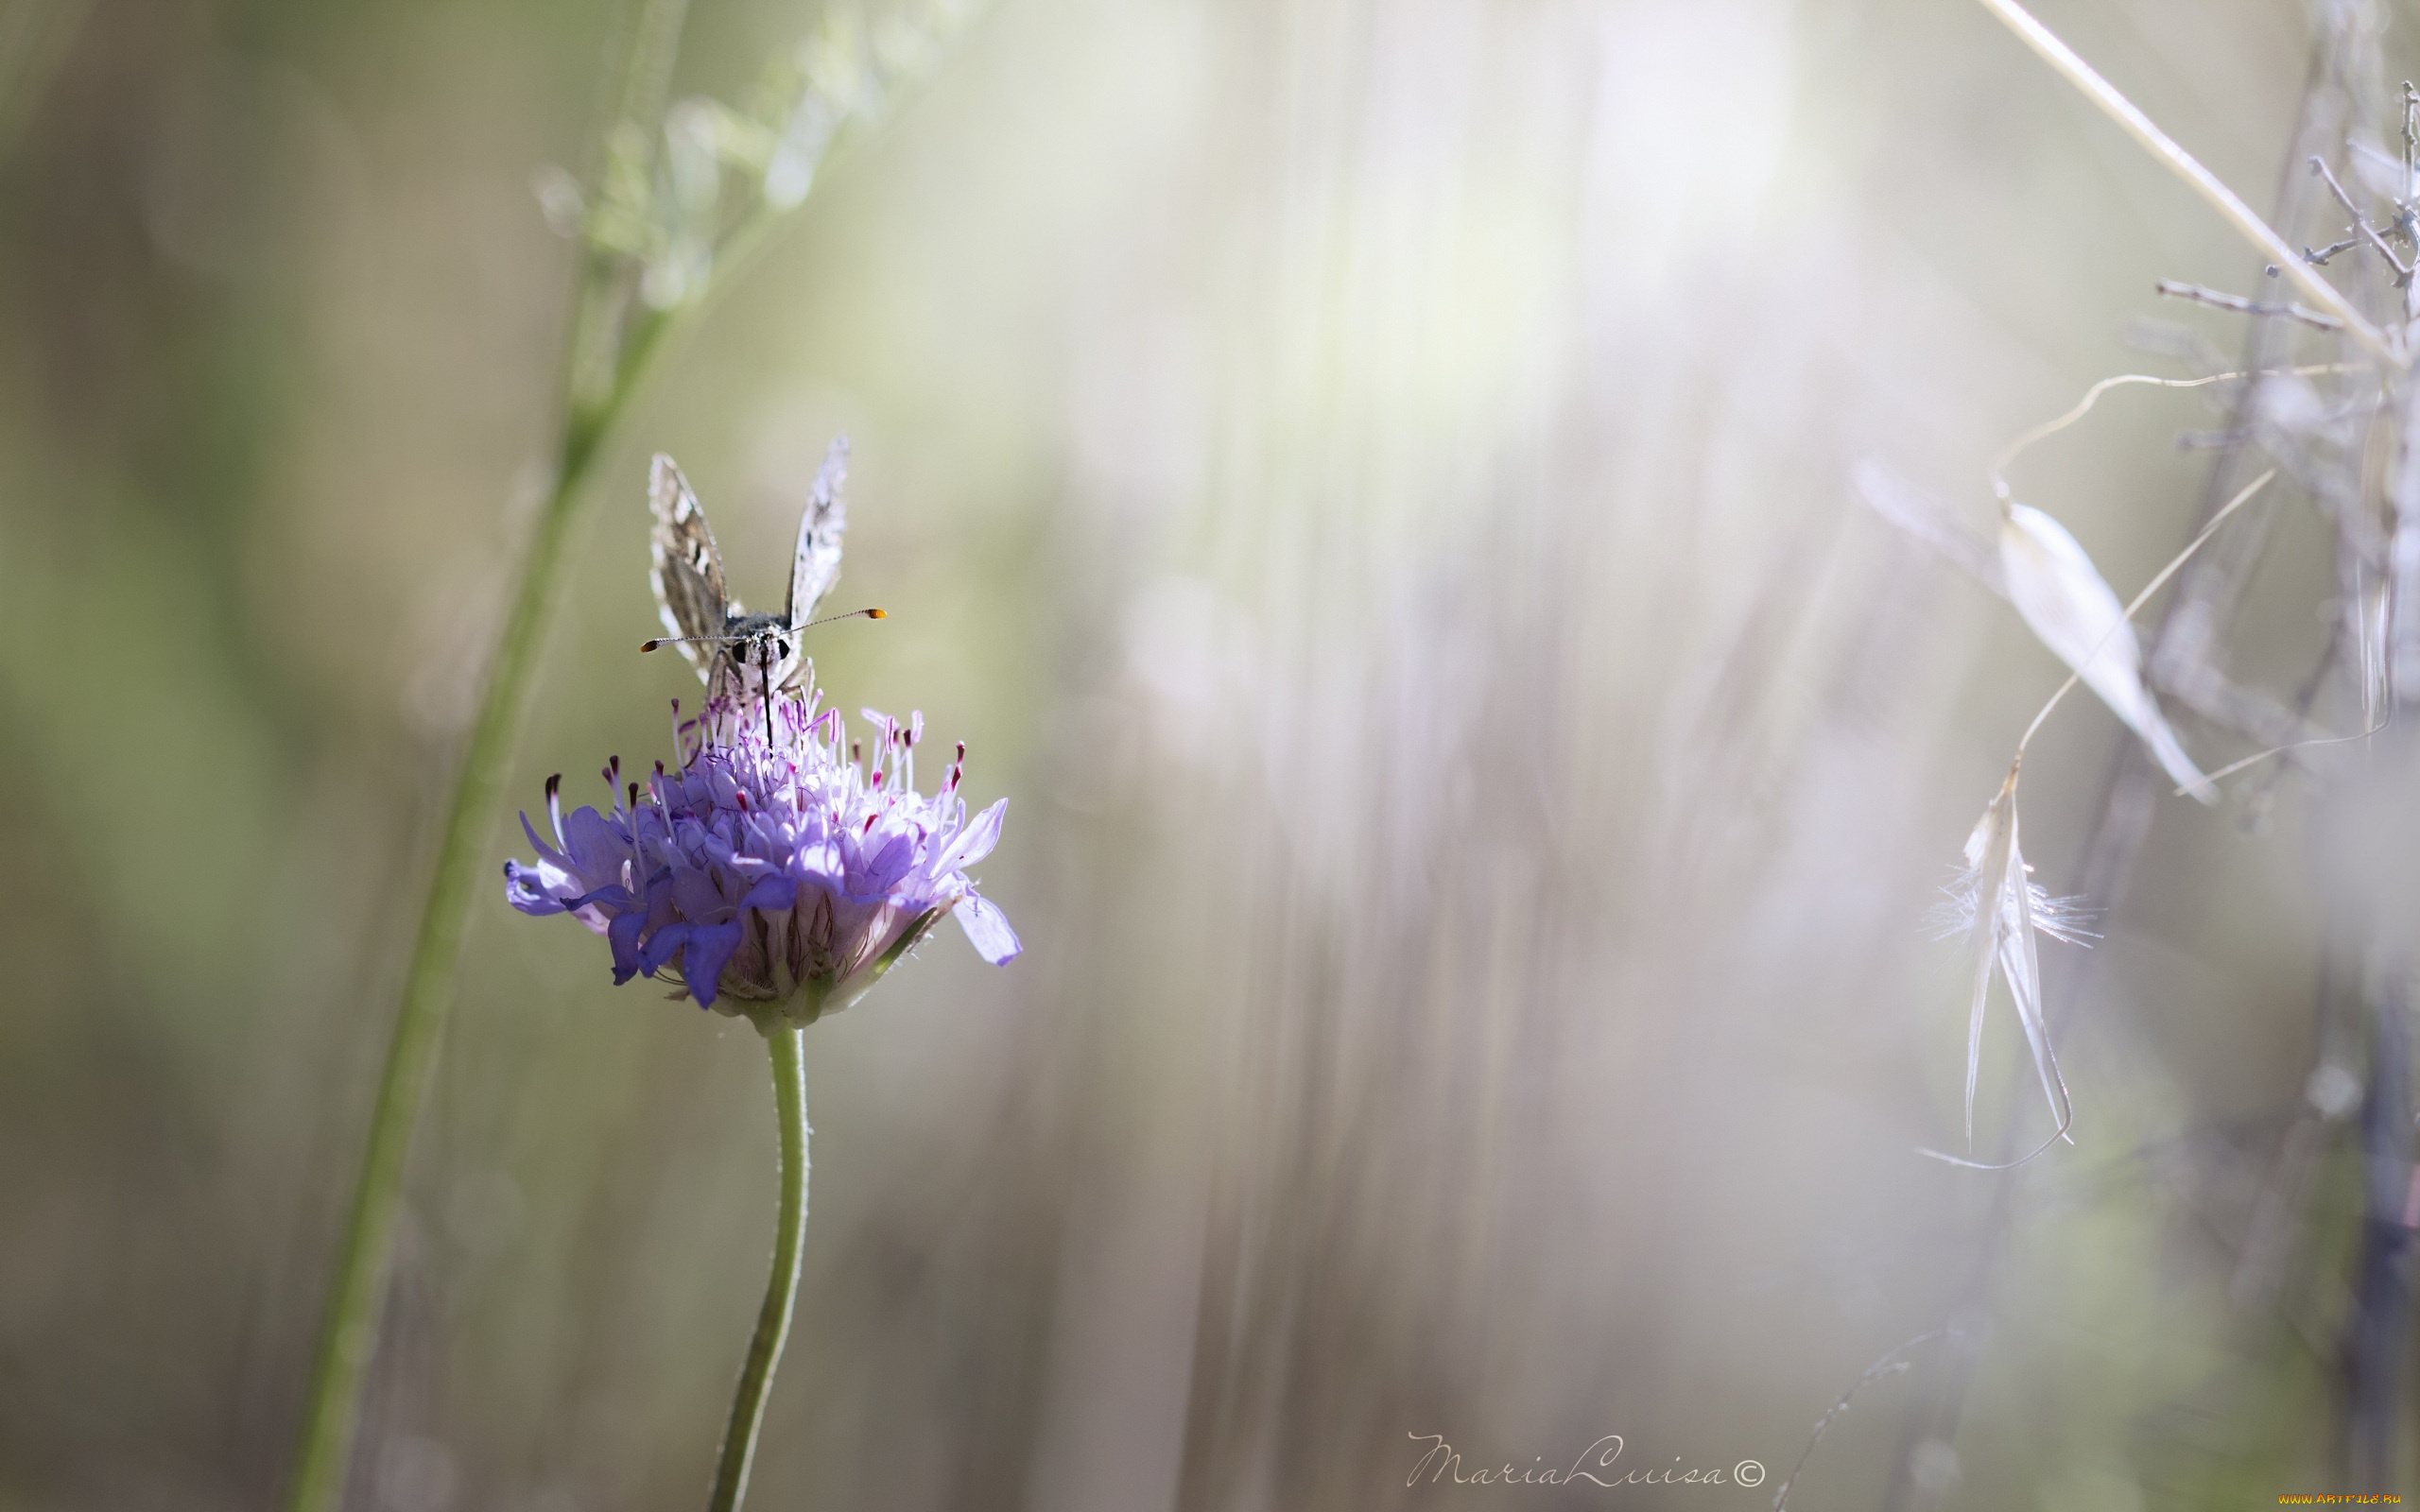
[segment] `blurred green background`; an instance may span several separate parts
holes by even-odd
[[[2057,666],[2005,609],[1877,522],[1846,482],[1873,455],[1988,524],[1988,457],[2107,372],[2160,366],[2123,339],[2150,313],[2235,348],[2228,317],[2150,305],[2156,276],[2246,288],[2257,261],[1973,6],[1884,0],[1005,0],[876,129],[855,138],[779,239],[672,342],[609,448],[519,753],[514,801],[664,756],[684,666],[646,658],[645,460],[668,450],[700,488],[741,595],[771,604],[804,485],[833,431],[856,441],[844,605],[881,603],[893,618],[819,632],[819,678],[843,708],[923,709],[936,740],[969,742],[969,796],[1011,798],[1005,841],[980,876],[1028,948],[994,972],[949,936],[806,1043],[817,1167],[801,1308],[753,1486],[761,1508],[1766,1507],[1818,1417],[1884,1350],[1956,1318],[1980,1345],[1974,1397],[1947,1447],[1909,1441],[1923,1372],[1877,1381],[1831,1429],[1792,1505],[2090,1509],[2250,1505],[2334,1485],[2329,1382],[2351,1183],[2332,1156],[2290,1193],[2274,1173],[2311,1064],[2318,928],[2291,783],[2260,824],[2170,803],[2100,947],[2063,1042],[2081,1143],[2014,1179],[2013,1240],[1992,1238],[1993,1181],[1913,1155],[1959,1137],[1965,965],[1921,919]],[[258,1507],[276,1496],[446,778],[544,469],[574,251],[539,215],[533,173],[585,161],[616,12],[606,5],[5,0],[0,30],[0,1510]],[[769,1246],[773,1143],[762,1050],[749,1028],[609,980],[601,945],[569,923],[515,917],[484,885],[427,1121],[349,1504],[387,1512],[681,1507],[700,1499]],[[2256,203],[2281,183],[2309,44],[2300,9],[2241,0],[2044,0],[2043,16]],[[2018,481],[2131,593],[2185,539],[2207,468],[2171,438],[2217,423],[2199,396],[2132,392],[2028,460]],[[2322,651],[2327,536],[2308,510],[2282,517],[2237,675],[2288,688]],[[2064,892],[2119,730],[2078,699],[2029,759],[2027,844]],[[1406,1486],[1428,1434],[1481,1464],[1562,1464],[1614,1432],[1635,1467],[1765,1465],[1763,1488]],[[674,91],[734,95],[818,15],[793,0],[694,0]],[[1985,1126],[2030,1119],[2014,1029],[1987,1040]]]

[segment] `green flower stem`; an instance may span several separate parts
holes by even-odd
[[[453,994],[471,894],[501,799],[519,724],[546,629],[562,594],[568,547],[580,518],[583,488],[614,422],[620,416],[671,320],[667,313],[642,309],[626,325],[613,318],[618,269],[593,250],[584,260],[567,330],[564,363],[565,406],[552,487],[542,510],[446,812],[442,833],[384,1065],[310,1379],[285,1503],[288,1512],[333,1512],[341,1504],[369,1365],[374,1356],[390,1269],[390,1249],[413,1139]],[[617,113],[622,122],[650,122],[659,116],[686,0],[647,0],[633,31]],[[614,327],[601,352],[593,345],[600,319]]]
[[[776,1024],[766,1034],[770,1052],[779,1132],[780,1157],[778,1217],[770,1277],[750,1349],[735,1394],[708,1512],[736,1512],[742,1502],[771,1380],[786,1342],[793,1312],[807,1215],[810,1128],[807,1118],[801,1042],[803,1029]]]
[[[596,454],[595,426],[567,428],[562,464],[544,511],[447,815],[436,866],[390,1040],[310,1384],[305,1419],[286,1504],[291,1512],[326,1512],[339,1504],[367,1368],[373,1354],[389,1270],[389,1254],[412,1138],[452,995],[470,895],[506,778],[518,718],[562,586],[566,544],[574,530],[579,487]]]
[[[687,323],[729,284],[796,207],[759,203],[730,232],[703,297],[663,311],[639,301],[630,252],[592,242],[582,261],[564,346],[562,392],[566,395],[553,488],[544,507],[452,795],[382,1074],[317,1351],[285,1503],[286,1512],[335,1512],[340,1502],[389,1275],[389,1252],[413,1138],[451,1001],[469,902],[500,802],[517,729],[546,627],[561,595],[568,543],[576,534],[587,479],[601,449],[671,326]],[[687,0],[641,0],[621,77],[604,173],[631,167],[613,155],[658,129]],[[761,1328],[741,1399],[755,1394],[744,1435],[735,1416],[716,1505],[735,1505],[779,1336]],[[799,1160],[789,1161],[791,1102],[785,1103],[785,1173],[798,1166],[797,1222],[804,1223],[803,1087],[796,1083],[797,1049],[775,1037],[775,1059],[792,1067],[783,1095],[798,1102]],[[786,1185],[784,1211],[786,1263],[795,1277],[796,1243]]]

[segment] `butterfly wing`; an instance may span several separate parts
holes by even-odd
[[[705,679],[722,647],[715,644],[700,644],[692,638],[723,635],[730,607],[719,557],[711,529],[692,490],[670,456],[657,453],[651,465],[649,493],[652,516],[650,580],[667,635],[683,639],[678,648]]]
[[[833,440],[816,477],[808,502],[802,516],[796,546],[786,616],[792,630],[802,628],[813,618],[816,608],[837,581],[840,568],[845,514],[842,488],[849,453],[848,438],[840,435]]]

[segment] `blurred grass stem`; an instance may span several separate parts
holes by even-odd
[[[2400,367],[2405,359],[2395,344],[2366,318],[2257,213],[2156,126],[2149,117],[2014,0],[1979,0],[2014,33],[2163,163],[2191,186],[2282,272],[2293,279],[2328,314],[2342,321],[2347,332],[2380,358]]]
[[[597,413],[575,416],[565,430],[556,483],[547,497],[447,815],[436,866],[384,1065],[309,1391],[304,1425],[287,1503],[290,1512],[325,1512],[338,1505],[368,1366],[374,1355],[380,1311],[389,1273],[389,1261],[411,1143],[447,1013],[480,851],[493,822],[537,653],[561,592],[564,548],[578,517],[579,492],[615,404]]]
[[[1874,1363],[1840,1395],[1815,1425],[1811,1436],[1777,1491],[1772,1505],[1772,1512],[1787,1512],[1787,1499],[1813,1453],[1835,1420],[1848,1411],[1857,1394],[1878,1378],[1907,1373],[1912,1365],[1905,1356],[1925,1344],[1952,1334],[1956,1329],[1946,1327],[1924,1332],[1900,1344]]]
[[[600,309],[614,299],[612,265],[590,253],[575,291],[564,371],[565,403],[552,486],[543,507],[453,791],[381,1077],[316,1354],[285,1504],[289,1512],[331,1512],[340,1504],[369,1365],[374,1356],[400,1201],[415,1130],[452,997],[470,895],[495,815],[544,635],[562,593],[567,544],[574,535],[588,474],[670,320],[667,313],[644,309],[606,353],[605,381],[583,391],[581,362]],[[686,0],[649,0],[635,26],[618,113],[623,123],[660,115]]]
[[[778,1026],[768,1033],[779,1130],[780,1160],[777,1228],[768,1289],[735,1394],[708,1512],[735,1512],[742,1503],[767,1399],[793,1315],[807,1214],[810,1128],[805,1100],[801,1027]]]

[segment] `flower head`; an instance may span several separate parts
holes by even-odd
[[[507,901],[527,915],[570,914],[609,941],[616,985],[640,974],[669,978],[701,1005],[758,1021],[804,1023],[850,1005],[947,913],[989,963],[1007,964],[1022,948],[1000,910],[979,895],[965,872],[997,843],[1006,799],[969,819],[962,798],[963,744],[937,794],[914,791],[914,754],[924,732],[921,713],[903,725],[868,709],[873,738],[861,763],[837,711],[821,709],[818,695],[776,690],[771,700],[713,698],[700,718],[676,726],[681,768],[623,786],[617,759],[603,774],[615,794],[611,815],[587,807],[562,815],[557,778],[546,783],[553,846],[522,816],[539,860],[506,863]]]

